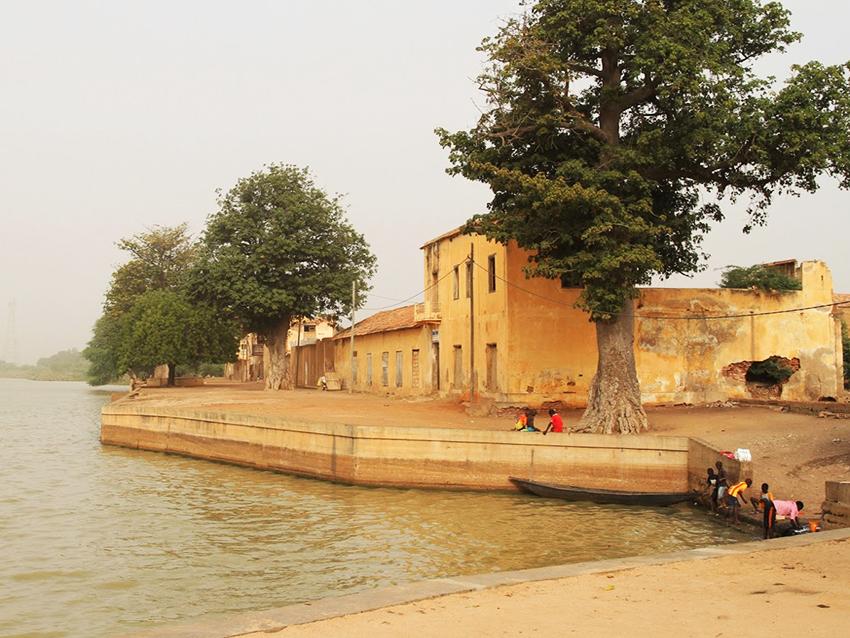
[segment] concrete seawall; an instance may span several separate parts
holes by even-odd
[[[652,491],[685,491],[703,477],[705,465],[716,451],[701,447],[696,466],[688,467],[695,450],[693,441],[684,437],[571,434],[542,435],[511,432],[441,428],[367,426],[330,423],[299,423],[255,415],[137,406],[119,401],[102,408],[101,443],[175,454],[354,484],[411,487],[474,489],[515,489],[506,477],[510,475],[583,486]],[[729,461],[731,473],[738,474],[735,461]]]

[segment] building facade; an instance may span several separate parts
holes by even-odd
[[[440,394],[461,398],[480,397],[504,404],[584,406],[597,363],[595,326],[575,304],[581,291],[566,281],[524,277],[529,254],[512,243],[504,246],[477,235],[463,235],[458,228],[423,245],[424,303],[378,314],[357,323],[353,359],[347,331],[334,337],[333,367],[347,386],[352,378],[354,390],[401,395]],[[776,262],[802,282],[801,291],[767,292],[756,290],[643,288],[634,302],[636,366],[646,404],[699,403],[748,398],[780,398],[790,400],[811,400],[838,396],[843,389],[840,326],[834,313],[831,272],[823,262]],[[770,361],[791,372],[788,379],[778,383],[751,373]]]

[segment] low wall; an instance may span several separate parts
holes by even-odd
[[[714,468],[717,461],[721,461],[726,472],[728,485],[732,485],[741,480],[752,477],[751,464],[728,458],[719,451],[700,439],[690,438],[688,442],[688,481],[689,489],[701,493],[706,490],[707,468]]]
[[[838,481],[827,481],[825,485],[825,495],[826,499],[822,506],[822,523],[827,527],[845,527],[850,526],[850,482],[846,481],[842,482]]]
[[[101,443],[172,453],[354,484],[417,487],[477,489],[515,489],[508,475],[589,487],[655,491],[686,491],[688,487],[689,440],[685,437],[554,434],[545,437],[535,434],[437,428],[357,426],[340,424],[296,423],[260,416],[142,407],[120,402],[102,408]]]

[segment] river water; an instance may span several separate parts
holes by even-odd
[[[342,593],[436,577],[533,567],[611,557],[653,553],[742,540],[743,536],[686,507],[648,509],[571,504],[528,496],[352,487],[161,454],[99,445],[99,408],[109,400],[108,392],[73,383],[55,383],[0,379],[0,636],[22,638],[103,637],[211,615],[264,609]]]

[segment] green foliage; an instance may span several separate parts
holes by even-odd
[[[842,338],[843,360],[844,385],[846,389],[850,389],[850,330],[849,330],[846,322],[842,321]]]
[[[110,287],[106,294],[105,307],[106,312],[119,314],[129,311],[136,299],[149,290],[177,290],[181,288],[195,256],[195,250],[185,223],[174,227],[155,226],[149,230],[119,241],[117,246],[133,255],[129,261],[116,269],[112,276]]]
[[[346,220],[338,198],[329,196],[315,185],[307,170],[288,165],[271,165],[237,182],[233,188],[219,199],[219,210],[209,218],[191,285],[194,296],[226,309],[246,330],[265,334],[293,316],[334,315],[350,311],[352,280],[362,294],[368,290],[368,281],[374,273],[376,261],[363,237]]]
[[[125,371],[120,369],[118,361],[122,335],[122,322],[120,316],[108,313],[101,316],[95,324],[92,337],[87,346],[83,351],[83,355],[90,363],[87,373],[87,380],[90,385],[104,385],[114,381],[121,377]]]
[[[165,363],[172,365],[196,365],[205,360],[232,360],[238,347],[237,327],[232,322],[219,320],[216,311],[206,306],[192,305],[180,294],[164,290],[151,290],[140,296],[126,316],[122,318],[121,339],[118,361],[118,370],[131,370],[144,376],[150,375],[156,366]]]
[[[83,353],[90,363],[87,380],[93,385],[108,383],[130,371],[141,376],[148,376],[158,364],[196,365],[202,361],[228,361],[234,359],[238,342],[238,326],[206,304],[192,304],[185,293],[188,275],[198,252],[188,236],[186,224],[174,227],[157,227],[119,242],[118,246],[131,253],[131,260],[115,270],[106,298],[103,316],[96,322],[92,339]]]
[[[525,3],[526,13],[509,21],[479,48],[491,61],[478,80],[488,105],[474,129],[453,133],[438,129],[441,144],[450,150],[451,173],[488,184],[494,193],[487,213],[475,216],[465,228],[501,242],[513,240],[533,254],[527,275],[557,278],[566,273],[585,287],[578,303],[596,320],[609,320],[619,313],[638,285],[648,284],[653,276],[695,272],[702,267],[701,241],[711,222],[723,220],[722,199],[749,198],[750,225],[764,223],[767,208],[775,195],[817,190],[817,176],[826,173],[840,178],[842,187],[850,187],[850,66],[798,65],[784,86],[776,87],[772,78],[759,78],[752,69],[762,55],[782,50],[801,37],[789,29],[788,13],[780,3],[755,0],[691,0],[687,2],[632,0],[541,0]],[[701,202],[705,191],[717,195],[717,201]]]
[[[802,284],[800,280],[788,276],[774,268],[767,267],[762,265],[755,265],[747,267],[730,266],[722,273],[720,287],[736,289],[755,288],[767,291],[790,291],[802,289]]]
[[[748,381],[757,381],[766,382],[772,384],[779,384],[784,383],[795,373],[794,369],[787,365],[782,358],[774,356],[765,360],[752,363],[747,372],[746,377]]]

